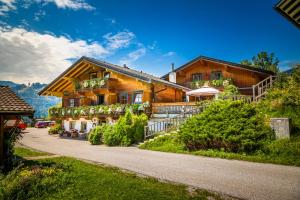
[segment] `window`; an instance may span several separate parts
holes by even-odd
[[[202,80],[202,74],[200,73],[196,73],[198,74],[192,74],[192,81],[198,81]]]
[[[220,71],[214,71],[216,72],[211,72],[211,80],[218,80],[222,78],[222,72]]]
[[[86,132],[87,130],[87,122],[85,121],[81,121],[81,132]]]
[[[69,99],[69,107],[75,107],[75,99]]]
[[[69,129],[72,130],[70,129],[75,129],[76,121],[70,121],[69,124]]]
[[[121,92],[119,95],[119,103],[123,104],[127,104],[128,94],[127,92]]]
[[[90,73],[90,79],[94,79],[97,78],[97,72],[92,72],[94,73]]]
[[[142,99],[143,95],[142,93],[134,93],[133,96],[133,102],[134,104],[138,104],[142,103]]]
[[[108,79],[110,78],[110,72],[104,72],[103,77],[103,78]]]

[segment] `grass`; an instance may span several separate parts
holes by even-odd
[[[23,165],[17,168],[5,176],[0,177],[0,199],[41,199],[45,200],[50,199],[109,199],[109,200],[126,199],[130,200],[139,199],[151,200],[156,199],[172,200],[199,199],[222,199],[220,195],[203,190],[189,190],[187,186],[161,182],[155,179],[151,178],[140,177],[131,173],[118,170],[120,169],[88,163],[74,159],[65,157],[51,158],[32,161],[24,161]]]
[[[206,150],[190,151],[186,150],[185,145],[179,142],[176,137],[176,132],[175,134],[158,137],[151,141],[146,142],[138,147],[144,149],[167,152],[179,153],[197,155],[202,156],[215,157],[229,159],[233,159],[249,161],[255,162],[268,163],[288,165],[300,166],[300,137],[295,137],[290,140],[286,139],[278,140],[266,145],[263,149],[255,153],[250,155],[239,153],[233,153],[215,150],[212,149]]]
[[[49,155],[51,154],[43,152],[32,150],[27,148],[21,147],[16,147],[15,150],[15,155],[19,156],[20,157],[31,157],[42,156]]]

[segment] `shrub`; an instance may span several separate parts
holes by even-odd
[[[202,113],[189,118],[179,129],[179,140],[183,142],[189,150],[208,149],[217,149],[232,152],[253,152],[262,146],[265,142],[274,138],[274,134],[272,132],[263,122],[263,117],[257,113],[254,105],[248,104],[242,101],[220,100],[214,102]]]
[[[63,130],[64,132],[64,130],[60,124],[57,124],[55,125],[49,128],[51,129],[48,130],[48,134],[52,135],[53,134],[60,134]]]
[[[123,137],[124,136],[120,135],[120,132],[116,132],[115,126],[113,125],[108,125],[104,131],[103,136],[103,143],[109,146],[115,146],[120,145]]]
[[[272,117],[287,117],[291,119],[293,130],[295,132],[300,130],[300,84],[297,77],[296,69],[293,75],[287,77],[282,75],[277,79],[279,79],[276,83],[274,88],[270,89],[266,95],[265,99],[260,101],[257,105],[259,109],[265,116],[268,119]]]
[[[49,192],[54,192],[58,189],[62,188],[69,183],[65,177],[63,172],[66,170],[59,166],[52,165],[48,166],[40,166],[36,165],[34,166],[17,168],[10,172],[8,175],[1,179],[0,184],[0,199],[8,200],[11,199],[43,199],[43,195],[47,194]]]
[[[108,125],[104,124],[105,125],[97,126],[90,131],[88,135],[88,141],[93,145],[97,145],[102,143],[102,140],[103,134],[105,130]]]
[[[133,137],[132,139],[134,143],[137,143],[143,141],[144,137],[144,127],[147,125],[148,119],[147,115],[143,113],[144,114],[138,115],[133,116]]]
[[[240,94],[237,87],[235,85],[229,84],[230,85],[226,85],[224,88],[224,90],[221,94],[220,92],[220,98],[233,95],[237,95]]]
[[[134,115],[128,110],[127,109],[125,116],[121,116],[115,125],[112,125],[104,131],[103,140],[104,143],[110,146],[118,146],[116,145],[128,146],[134,143],[136,143],[142,141],[144,136],[144,127],[147,123],[147,116],[144,114],[138,115]]]

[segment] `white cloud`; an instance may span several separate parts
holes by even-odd
[[[172,51],[171,51],[169,52],[168,52],[162,56],[168,57],[166,56],[173,56],[177,53]]]
[[[157,41],[154,41],[152,44],[147,46],[150,50],[154,50],[157,46]]]
[[[35,13],[34,14],[34,20],[36,21],[40,21],[41,18],[46,15],[46,12],[44,10],[40,10]]]
[[[74,10],[84,9],[87,10],[94,10],[95,8],[87,3],[86,4],[85,0],[37,0],[38,2],[53,3],[59,8],[61,8],[66,9],[66,8]]]
[[[76,59],[82,56],[89,56],[101,58],[109,54],[109,51],[100,44],[95,42],[87,42],[83,40],[73,40],[64,36],[59,36],[51,35],[46,33],[42,34],[37,32],[26,30],[22,28],[0,28],[0,69],[1,67],[0,76],[0,80],[9,80],[17,82],[48,82],[52,80],[64,70],[72,64],[70,60],[72,59]]]
[[[8,12],[12,10],[16,10],[16,8],[14,4],[15,2],[15,0],[0,0],[0,16],[2,16],[6,14]]]
[[[125,64],[129,66],[132,65],[133,62],[137,60],[141,57],[145,55],[146,53],[146,48],[142,47],[142,48],[136,50],[130,53],[125,57],[120,60],[120,65],[121,65]]]
[[[126,30],[125,31],[119,32],[118,33],[114,35],[111,33],[109,33],[103,36],[107,41],[107,45],[106,43],[107,48],[113,50],[122,48],[127,47],[131,44],[132,40],[135,38],[135,34]]]

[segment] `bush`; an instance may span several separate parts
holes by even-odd
[[[202,113],[189,118],[179,129],[179,140],[183,142],[189,150],[208,149],[214,149],[223,150],[231,152],[247,152],[245,153],[253,152],[261,147],[265,142],[274,138],[274,134],[263,122],[263,117],[259,115],[254,106],[255,105],[248,104],[242,101],[220,100],[214,102]]]
[[[63,130],[64,132],[64,130],[60,124],[57,124],[55,125],[49,128],[51,129],[48,130],[48,134],[52,135],[53,134],[60,134]]]
[[[260,101],[257,105],[259,109],[265,116],[268,119],[272,117],[287,117],[291,119],[292,124],[293,132],[296,132],[300,130],[300,85],[297,74],[298,70],[295,70],[292,76],[280,75],[276,83],[274,88],[270,89],[267,94],[265,99]]]
[[[224,87],[224,91],[221,93],[220,93],[219,97],[222,98],[228,96],[234,95],[238,95],[240,94],[237,87],[234,85],[230,84],[225,86]]]
[[[100,126],[97,126],[90,131],[88,135],[88,141],[93,145],[97,145],[102,143],[102,138],[105,131],[109,125],[104,124]]]
[[[144,136],[144,127],[147,123],[148,117],[144,114],[138,115],[134,115],[128,110],[127,109],[125,116],[121,116],[115,125],[112,125],[106,128],[103,135],[103,142],[108,145],[111,146],[118,146],[116,145],[128,146],[134,143],[136,143],[142,141]]]
[[[103,136],[103,143],[109,146],[116,146],[121,144],[122,138],[123,136],[119,134],[117,134],[116,130],[115,132],[115,127],[113,125],[109,125],[109,127],[108,125],[104,131]]]
[[[54,192],[58,189],[62,188],[68,184],[67,180],[62,173],[66,170],[60,166],[51,165],[49,166],[38,166],[33,166],[17,168],[10,172],[8,175],[1,178],[0,183],[0,199],[8,200],[11,199],[44,199],[43,195],[48,193]]]
[[[140,142],[144,140],[144,127],[147,125],[148,119],[147,115],[143,113],[144,114],[138,115],[134,115],[133,118],[133,132],[134,134],[132,139],[134,143],[136,143]]]

